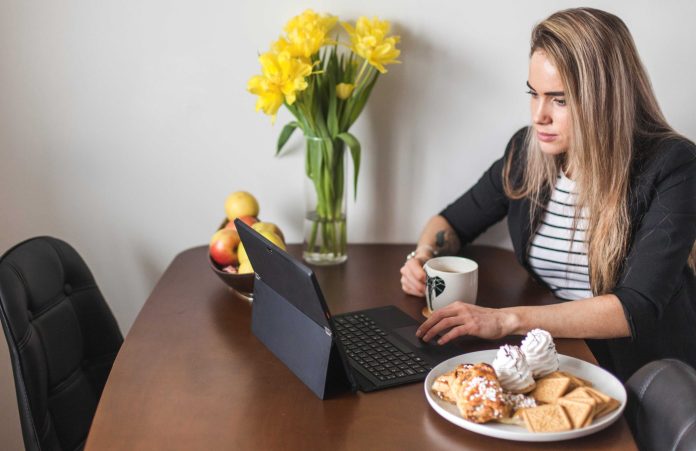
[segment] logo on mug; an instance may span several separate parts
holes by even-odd
[[[433,277],[427,276],[426,279],[426,288],[428,293],[427,300],[429,305],[428,306],[431,311],[434,311],[433,304],[433,300],[438,296],[444,291],[446,286],[445,281],[441,278],[437,276]]]

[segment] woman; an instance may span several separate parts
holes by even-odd
[[[454,254],[490,226],[507,216],[516,256],[533,277],[550,287],[562,302],[551,306],[492,309],[457,302],[434,312],[416,334],[427,341],[442,333],[441,345],[463,334],[492,339],[510,335],[521,335],[536,327],[548,330],[555,337],[585,338],[601,364],[624,380],[647,361],[675,356],[696,367],[696,145],[674,132],[663,117],[627,27],[618,17],[595,9],[581,8],[557,12],[535,27],[532,33],[528,84],[533,125],[514,134],[504,154],[471,189],[428,222],[415,248],[400,271],[403,291],[419,297],[425,293],[423,263],[434,255]]]

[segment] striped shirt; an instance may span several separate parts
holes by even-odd
[[[562,172],[559,176],[549,202],[543,212],[540,225],[531,241],[528,258],[531,268],[553,291],[556,296],[562,299],[571,300],[593,297],[590,286],[585,235],[587,227],[587,213],[584,209],[580,215],[574,234],[573,231],[573,222],[576,209],[577,195],[575,188],[575,182],[569,179]]]

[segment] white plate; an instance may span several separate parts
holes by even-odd
[[[620,407],[584,428],[561,432],[537,433],[531,432],[522,426],[509,425],[492,422],[480,424],[469,421],[461,417],[456,406],[437,397],[430,389],[435,378],[442,374],[452,370],[461,363],[477,363],[482,362],[491,364],[495,357],[498,350],[494,349],[464,354],[450,359],[441,363],[431,370],[427,376],[424,385],[426,398],[433,409],[445,419],[461,427],[474,432],[493,437],[510,440],[534,442],[542,442],[566,440],[588,435],[606,428],[619,419],[626,405],[626,392],[622,383],[613,375],[600,367],[576,358],[559,354],[560,369],[592,382],[595,388],[620,402]]]

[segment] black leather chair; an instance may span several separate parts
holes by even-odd
[[[27,450],[78,450],[83,448],[99,398],[123,338],[115,320],[84,261],[72,247],[63,241],[49,237],[37,237],[23,242],[8,250],[0,259],[0,316],[9,347],[13,370],[24,442]]]
[[[673,359],[663,359],[647,364],[630,377],[626,383],[628,398],[626,417],[641,450],[696,450],[696,370],[681,361]]]

